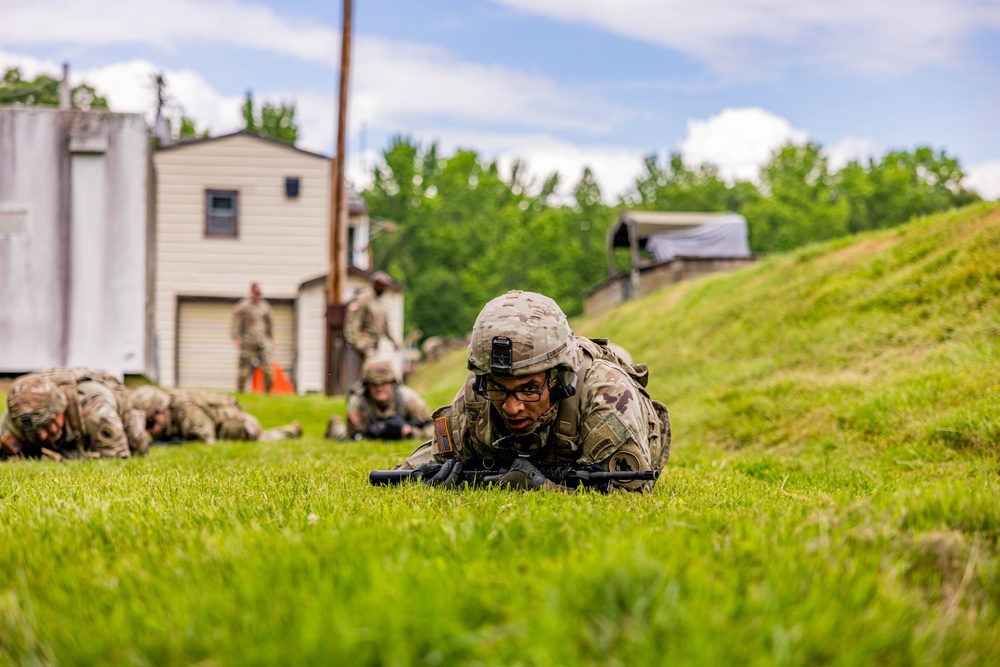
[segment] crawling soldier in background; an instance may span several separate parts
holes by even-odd
[[[257,418],[245,412],[233,396],[214,392],[198,390],[164,389],[153,386],[143,386],[131,390],[131,400],[133,407],[141,411],[146,430],[155,442],[194,441],[213,443],[217,440],[274,441],[297,438],[302,435],[302,430],[297,420],[285,426],[263,430]]]
[[[148,451],[148,439],[143,429],[141,413],[132,410],[125,388],[118,379],[108,374],[84,368],[62,368],[24,375],[15,380],[7,397],[7,409],[0,422],[0,459],[23,458],[45,458],[55,460],[67,458],[127,458],[134,454],[142,455]]]
[[[339,440],[362,439],[394,440],[410,438],[426,440],[432,433],[431,412],[426,403],[415,390],[398,382],[390,361],[374,358],[366,361],[362,368],[360,382],[353,387],[349,393],[347,403],[347,425],[334,415],[328,423],[326,438]]]

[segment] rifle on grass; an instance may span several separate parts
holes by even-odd
[[[550,481],[572,488],[588,487],[607,492],[610,481],[631,481],[635,480],[654,481],[658,479],[660,471],[654,470],[632,471],[609,471],[594,467],[584,467],[568,465],[535,465]],[[458,483],[473,486],[487,486],[495,483],[509,470],[505,467],[496,469],[463,469],[459,474]],[[378,486],[392,486],[408,482],[415,471],[409,470],[372,470],[369,476],[370,484]]]

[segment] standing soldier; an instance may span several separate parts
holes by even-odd
[[[389,331],[386,313],[381,297],[393,281],[385,272],[377,271],[371,275],[371,288],[366,288],[348,305],[344,335],[348,343],[357,353],[363,362],[375,354],[378,350],[379,343],[382,337],[388,338],[397,350],[402,346],[394,339]]]
[[[166,442],[177,440],[213,443],[217,440],[276,441],[302,437],[302,428],[296,420],[285,426],[263,430],[257,418],[244,411],[233,396],[209,391],[172,389],[167,390],[147,385],[131,390],[131,400],[133,407],[142,412],[146,430],[153,441]]]
[[[7,409],[0,423],[0,459],[17,458],[45,458],[57,460],[80,457],[128,458],[133,454],[142,455],[148,451],[148,439],[143,428],[141,413],[132,409],[124,386],[113,376],[83,368],[73,369],[58,369],[22,376],[13,383],[7,398]]]
[[[328,424],[326,438],[344,440],[368,438],[381,440],[416,439],[429,439],[433,433],[430,409],[417,392],[408,386],[399,384],[389,360],[370,359],[363,365],[361,380],[348,394],[346,426],[337,416],[331,418]]]
[[[262,369],[265,391],[270,394],[273,378],[273,371],[270,354],[273,346],[271,310],[269,303],[263,298],[259,283],[252,283],[249,297],[240,300],[235,306],[232,321],[232,336],[239,351],[238,391],[244,392],[247,380],[250,375],[255,359]]]

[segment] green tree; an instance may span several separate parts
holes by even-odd
[[[407,328],[423,330],[424,334],[464,335],[471,327],[483,303],[512,288],[540,291],[556,299],[571,316],[582,311],[583,293],[606,276],[604,239],[611,217],[592,173],[587,169],[574,190],[576,203],[563,205],[551,203],[560,178],[557,173],[548,176],[534,195],[535,184],[526,178],[524,164],[515,161],[505,176],[496,161],[484,161],[474,151],[460,150],[450,157],[441,157],[435,144],[423,149],[409,138],[395,137],[383,155],[384,163],[374,169],[372,186],[363,193],[372,216],[397,222],[394,232],[380,235],[373,242],[375,264],[407,285]]]
[[[209,129],[199,130],[196,126],[196,121],[182,113],[180,121],[179,134],[179,139],[183,141],[187,140],[207,138],[209,135]]]
[[[849,229],[852,233],[898,225],[918,215],[924,215],[978,201],[980,197],[962,186],[963,173],[958,160],[924,146],[912,152],[894,151],[886,154],[878,163],[870,159],[867,170],[854,161],[837,174],[836,186],[850,205]]]
[[[267,137],[294,144],[298,137],[298,127],[295,117],[295,105],[288,103],[276,104],[264,101],[259,112],[255,108],[252,91],[247,91],[245,101],[241,108],[241,112],[245,123],[245,131],[262,136]]]
[[[769,252],[789,250],[811,242],[833,238],[847,234],[850,209],[847,201],[839,196],[834,187],[827,160],[818,144],[811,142],[803,146],[788,144],[779,149],[761,171],[760,188],[764,196],[745,206],[741,212],[748,220],[751,246],[755,252]]]
[[[60,102],[59,96],[60,80],[44,74],[30,80],[23,79],[19,68],[9,68],[0,80],[0,104],[11,104],[18,103],[30,106],[58,106]],[[108,103],[105,97],[97,93],[93,87],[84,83],[71,88],[71,104],[73,108],[81,110],[108,109]]]
[[[647,156],[644,160],[645,173],[637,179],[631,191],[625,195],[624,201],[629,207],[644,210],[667,211],[717,212],[738,211],[759,197],[759,193],[754,185],[744,180],[729,184],[719,176],[717,167],[707,162],[694,168],[686,166],[679,153],[671,153],[667,166],[661,166],[654,155]]]

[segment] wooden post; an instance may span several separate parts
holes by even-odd
[[[352,0],[344,0],[339,96],[336,139],[336,150],[331,169],[331,186],[329,261],[330,268],[327,279],[327,291],[328,299],[326,315],[327,329],[327,372],[326,395],[345,393],[349,378],[345,378],[344,365],[346,346],[343,333],[346,307],[343,303],[343,294],[346,283],[347,267],[346,236],[347,220],[344,167],[346,123],[350,54]]]

